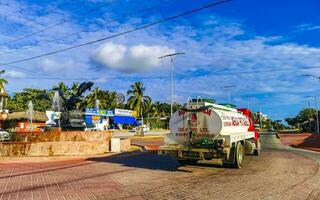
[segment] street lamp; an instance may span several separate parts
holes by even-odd
[[[262,116],[261,107],[262,103],[258,103],[259,107],[259,122],[261,132],[263,127],[262,126],[262,119],[260,118],[262,118],[261,114]]]
[[[308,96],[304,98],[314,98],[315,102],[316,112],[317,128],[317,134],[319,134],[319,118],[318,107],[317,100],[317,96]]]
[[[310,134],[311,132],[311,109],[310,100],[308,100],[308,106],[309,110],[308,114],[309,128]]]
[[[182,55],[186,53],[181,52],[177,52],[179,53],[176,53],[164,55],[160,57],[157,58],[161,59],[165,58],[170,57],[171,67],[171,87],[170,94],[171,98],[170,96],[171,100],[170,100],[171,102],[171,115],[169,116],[172,116],[173,112],[173,83],[174,85],[173,81],[174,83],[173,78],[173,57],[178,55]]]
[[[235,88],[237,86],[231,85],[226,85],[228,86],[224,86],[224,89],[228,90],[228,96],[229,104],[231,104],[231,88]]]

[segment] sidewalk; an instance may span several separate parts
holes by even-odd
[[[306,149],[314,151],[320,152],[320,136],[318,135],[313,134],[309,133],[302,133],[296,134],[279,134],[278,135],[280,138],[282,144],[287,146],[291,146],[295,148],[299,148]]]
[[[113,135],[113,137],[126,138],[130,137],[134,137],[135,136],[135,132],[131,131],[127,130],[129,131],[120,130],[122,131],[114,130]],[[170,130],[154,130],[156,131],[151,130],[151,131],[145,133],[144,136],[144,137],[151,136],[158,136],[163,137],[165,135],[170,133]]]

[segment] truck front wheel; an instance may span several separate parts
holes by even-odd
[[[236,148],[233,150],[235,150],[234,155],[235,153],[235,159],[233,165],[236,168],[241,168],[243,164],[244,156],[244,147],[241,142],[239,142],[236,144]]]

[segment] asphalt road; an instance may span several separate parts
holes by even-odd
[[[319,165],[313,160],[302,155],[301,151],[283,147],[273,133],[261,134],[263,145],[261,156],[245,156],[246,165],[242,169],[224,168],[212,165],[180,166],[175,160],[168,157],[157,156],[156,152],[138,152],[102,157],[66,161],[44,162],[0,162],[0,199],[67,199],[118,199],[135,200],[150,199],[155,200],[172,199],[230,199],[234,200],[241,199],[265,199],[269,200],[277,199],[316,200],[320,199],[320,180]],[[310,154],[313,159],[317,157]]]

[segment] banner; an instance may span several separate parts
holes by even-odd
[[[94,115],[105,116],[109,117],[114,115],[113,111],[111,110],[105,110],[93,108],[86,108],[85,111],[85,115]]]
[[[115,109],[114,115],[115,113],[115,115],[126,116],[134,116],[134,111],[130,110],[122,109]]]
[[[46,111],[46,115],[48,119],[46,122],[46,125],[54,125],[52,126],[56,125],[56,122],[55,121],[60,119],[61,115],[61,112],[50,111]]]

